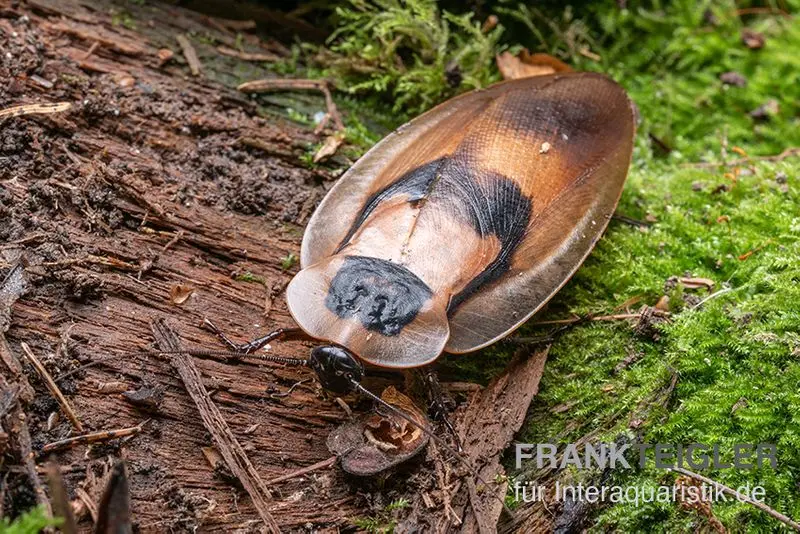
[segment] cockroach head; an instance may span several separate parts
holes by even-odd
[[[326,389],[335,393],[343,394],[350,392],[354,389],[353,382],[357,383],[361,381],[364,375],[363,366],[355,356],[344,348],[336,346],[321,346],[313,349],[307,364],[315,371],[321,385]]]

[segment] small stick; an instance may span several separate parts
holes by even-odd
[[[239,20],[227,19],[216,17],[207,17],[207,21],[214,24],[217,24],[222,27],[232,31],[241,31],[252,30],[257,27],[257,23],[253,20]]]
[[[48,114],[62,112],[67,110],[71,107],[71,103],[67,102],[62,102],[58,103],[32,104],[26,104],[12,107],[0,110],[0,119],[8,117],[17,117],[26,115],[41,114]]]
[[[95,51],[99,46],[99,41],[95,41],[81,58],[80,62],[86,61]]]
[[[327,468],[335,464],[338,456],[332,456],[332,457],[314,464],[275,478],[264,482],[269,486],[295,478],[302,476],[314,471]]]
[[[728,162],[705,162],[687,163],[680,165],[684,167],[707,168],[736,166],[750,163],[754,160],[771,161],[781,161],[787,158],[800,155],[800,147],[791,147],[782,151],[780,154],[767,156],[758,156],[741,158]]]
[[[733,291],[733,288],[726,288],[718,291],[709,295],[692,307],[692,309],[697,309],[710,300],[728,292]]]
[[[641,317],[641,313],[637,313],[617,314],[593,317],[591,316],[587,318],[583,317],[575,317],[566,319],[543,321],[533,323],[533,326],[548,325],[558,325],[571,324],[585,320],[590,321],[611,321],[637,318]],[[670,313],[660,310],[654,310],[654,315],[664,317],[668,317]]]
[[[45,383],[52,396],[56,399],[62,410],[70,421],[73,427],[79,432],[83,432],[82,424],[68,401],[64,396],[55,382],[44,366],[34,354],[26,343],[22,341],[21,345],[23,352],[34,368]]]
[[[797,531],[800,531],[800,524],[763,503],[755,500],[723,484],[704,476],[685,469],[680,467],[672,467],[671,470],[691,477],[711,485],[730,495],[734,496],[742,502],[746,502],[760,509],[781,522]]]
[[[651,225],[649,222],[643,221],[626,216],[621,214],[616,213],[612,215],[612,219],[618,220],[632,226],[641,227],[648,227]]]
[[[190,68],[192,75],[196,76],[200,75],[202,66],[199,60],[196,52],[193,46],[187,37],[182,34],[176,35],[176,39],[180,46]]]
[[[213,401],[205,387],[200,373],[189,356],[182,352],[178,336],[162,318],[151,323],[151,327],[158,346],[163,350],[172,354],[169,361],[180,377],[189,395],[196,405],[205,428],[210,433],[215,444],[230,470],[241,483],[250,497],[255,508],[265,525],[265,530],[271,533],[280,533],[280,528],[270,512],[268,504],[272,497],[266,485],[250,460],[246,452],[233,434],[219,409]]]
[[[255,53],[243,52],[224,46],[218,46],[217,50],[220,54],[228,56],[235,57],[244,61],[269,62],[277,61],[280,59],[277,55],[269,53]]]
[[[240,92],[250,93],[265,92],[287,90],[317,90],[322,92],[325,98],[328,113],[333,120],[338,130],[344,130],[345,128],[334,102],[326,81],[322,80],[300,79],[265,79],[246,82],[236,87]]]
[[[184,230],[179,230],[166,245],[162,248],[161,252],[163,253],[176,244],[183,238],[185,234]]]
[[[144,425],[149,419],[136,426],[132,427],[94,432],[57,441],[47,444],[42,447],[42,453],[47,453],[79,445],[87,444],[130,436],[136,435],[142,431]]]

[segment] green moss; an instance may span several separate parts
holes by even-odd
[[[480,21],[474,20],[471,13],[459,15],[440,9],[434,0],[352,0],[336,9],[339,26],[328,40],[329,49],[315,56],[323,69],[321,75],[335,77],[339,89],[347,93],[382,97],[396,112],[417,113],[430,107],[442,99],[468,89],[484,86],[499,79],[496,71],[485,68],[493,60],[502,31],[501,26],[483,32]]]
[[[266,286],[266,281],[263,277],[259,276],[248,271],[244,273],[234,276],[234,280],[243,282],[252,283],[257,283]]]
[[[289,270],[297,263],[299,258],[293,253],[289,253],[289,254],[281,259],[281,268],[284,270]]]
[[[40,532],[45,528],[59,526],[63,520],[59,518],[49,518],[43,506],[39,506],[29,510],[12,521],[6,517],[0,518],[0,533],[7,534],[36,534]]]

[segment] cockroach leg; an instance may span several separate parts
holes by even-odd
[[[227,346],[234,352],[244,354],[250,354],[262,348],[272,341],[280,338],[298,334],[302,332],[300,328],[280,328],[271,332],[266,335],[245,343],[237,344],[229,338],[217,327],[208,319],[204,319],[204,326],[211,331]]]
[[[447,402],[439,381],[438,376],[434,370],[430,369],[424,372],[424,381],[428,389],[429,396],[431,403],[429,409],[429,413],[433,419],[442,421],[454,440],[458,452],[462,454],[463,450],[460,438],[450,420],[448,415]]]

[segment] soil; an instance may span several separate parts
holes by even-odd
[[[260,531],[263,525],[248,493],[223,461],[196,405],[167,358],[130,352],[155,348],[151,322],[163,318],[178,334],[184,348],[223,349],[215,337],[201,326],[207,317],[234,339],[248,340],[276,328],[293,326],[282,293],[297,268],[287,258],[298,255],[303,225],[339,169],[305,165],[303,156],[325,136],[282,118],[268,99],[254,100],[235,92],[236,83],[270,75],[264,68],[216,53],[215,44],[236,45],[236,36],[205,16],[184,9],[147,2],[0,0],[0,110],[21,104],[71,102],[68,112],[0,119],[0,281],[24,258],[27,289],[12,306],[5,354],[0,399],[18,395],[34,454],[46,444],[73,436],[73,428],[32,367],[23,362],[21,375],[5,357],[23,361],[21,346],[26,343],[54,378],[87,432],[143,426],[138,435],[67,449],[55,454],[82,529],[91,529],[90,504],[98,500],[114,457],[124,459],[130,483],[135,532]],[[388,524],[403,512],[386,512],[389,504],[402,496],[412,503],[414,522],[436,524],[442,532],[459,521],[441,520],[436,495],[445,495],[472,532],[496,524],[500,509],[493,504],[491,521],[470,512],[466,486],[458,496],[438,486],[437,475],[457,469],[433,449],[420,461],[381,478],[353,479],[334,464],[272,485],[268,481],[331,458],[325,437],[351,416],[313,380],[309,370],[219,356],[193,357],[206,391],[271,493],[269,512],[283,531],[353,531],[355,518],[373,517]],[[19,450],[0,438],[4,469],[1,494],[2,515],[14,516],[41,500]],[[201,76],[192,76],[174,36],[188,34],[202,65]],[[506,443],[480,443],[485,478],[500,469],[498,459]],[[275,353],[306,358],[310,343],[273,342]],[[402,377],[380,375],[364,382],[373,392],[402,382]],[[370,412],[371,403],[352,395],[342,399],[357,416]],[[509,441],[521,422],[527,403],[503,435]],[[302,98],[296,104],[324,110],[324,100]],[[247,46],[281,50],[250,36]],[[172,49],[174,57],[163,64],[159,49]],[[471,405],[491,413],[474,392]],[[470,426],[481,422],[462,405]],[[34,461],[39,468],[46,459],[38,455]]]

